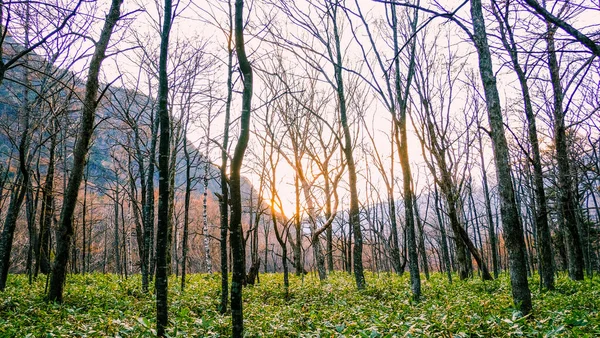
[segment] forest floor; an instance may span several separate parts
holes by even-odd
[[[342,271],[330,275],[326,282],[320,283],[313,274],[303,277],[291,276],[290,297],[286,300],[283,289],[282,274],[260,274],[260,284],[244,288],[244,311],[246,335],[250,337],[401,337],[405,336],[450,337],[473,337],[520,336],[543,337],[559,336],[600,337],[600,278],[596,277],[582,282],[573,282],[564,276],[558,278],[556,291],[539,293],[536,279],[531,279],[534,309],[532,318],[522,318],[512,305],[508,277],[505,273],[498,280],[485,282],[478,279],[448,283],[445,275],[434,273],[428,281],[423,279],[423,300],[419,303],[411,303],[408,275],[398,276],[384,273],[367,275],[367,289],[361,292],[356,290],[353,277]],[[0,337],[150,337],[155,327],[155,301],[152,294],[142,294],[140,275],[125,280],[115,275],[89,274],[84,275],[69,275],[63,304],[47,303],[44,299],[45,278],[41,277],[30,286],[25,275],[10,275],[7,290],[0,294]],[[180,280],[173,278],[169,281],[170,324],[169,336],[212,337],[228,337],[230,333],[230,315],[221,316],[216,309],[219,299],[220,275],[195,274],[190,276],[184,293],[180,291]]]

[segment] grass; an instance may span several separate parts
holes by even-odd
[[[539,293],[535,280],[531,280],[534,309],[532,318],[521,318],[512,305],[508,277],[504,275],[496,281],[485,282],[478,280],[456,281],[451,286],[442,274],[434,274],[429,281],[423,281],[423,301],[414,304],[410,299],[408,275],[367,274],[367,290],[357,292],[352,276],[340,272],[330,275],[326,282],[321,283],[312,276],[291,277],[290,298],[284,299],[282,274],[261,275],[261,284],[244,289],[245,334],[250,337],[458,337],[524,336],[529,337],[600,337],[600,280],[596,278],[576,283],[563,276],[558,279],[556,291]],[[155,325],[155,300],[152,294],[142,294],[139,275],[125,280],[112,274],[69,275],[63,304],[48,303],[44,299],[45,280],[41,278],[32,285],[28,285],[27,276],[10,275],[6,292],[0,294],[0,337],[141,337],[152,336]],[[190,276],[185,292],[181,292],[175,278],[170,279],[169,303],[170,336],[207,337],[228,337],[230,333],[230,315],[221,316],[217,311],[220,283],[220,275],[195,274]]]

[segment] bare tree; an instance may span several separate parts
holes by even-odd
[[[73,215],[85,166],[87,154],[94,127],[95,113],[98,102],[98,96],[99,82],[98,77],[102,62],[106,57],[106,51],[113,31],[121,15],[120,10],[121,1],[113,0],[95,48],[90,65],[86,85],[85,98],[83,102],[80,131],[73,153],[73,164],[63,202],[59,226],[59,235],[57,239],[57,251],[50,281],[48,300],[62,302],[64,284],[66,276],[66,268],[70,253],[71,239],[74,234],[73,221]]]
[[[244,264],[244,251],[242,245],[243,238],[242,231],[242,199],[240,189],[241,181],[240,172],[249,137],[251,110],[251,104],[253,89],[253,72],[246,53],[244,38],[244,17],[243,12],[244,0],[235,0],[234,30],[235,48],[240,68],[243,78],[243,85],[242,108],[240,123],[240,134],[235,149],[232,160],[230,174],[231,202],[230,237],[233,260],[233,273],[231,291],[232,333],[232,337],[241,338],[244,332],[242,298],[242,286],[244,282],[245,269]]]

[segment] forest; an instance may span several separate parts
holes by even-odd
[[[0,337],[321,337],[379,337],[600,336],[600,44],[599,3],[587,0],[466,0],[462,1],[378,0],[109,0],[3,0],[0,9]]]

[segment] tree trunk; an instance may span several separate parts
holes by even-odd
[[[482,182],[485,202],[486,208],[486,212],[488,223],[488,238],[489,236],[491,255],[493,272],[494,274],[494,278],[498,278],[499,272],[499,265],[497,243],[497,239],[495,225],[491,206],[491,202],[486,171],[483,154],[481,131],[478,131],[478,139],[480,151],[480,158],[482,169]]]
[[[159,117],[155,116],[154,112],[151,112],[150,123],[151,121],[152,135],[150,148],[150,152],[146,182],[147,186],[146,191],[146,203],[144,207],[145,220],[144,223],[144,253],[148,268],[146,279],[142,275],[142,288],[144,292],[148,292],[149,281],[153,278],[155,271],[155,259],[154,236],[155,205],[154,192],[154,175],[156,163],[156,152],[158,136],[158,131],[160,123]]]
[[[206,263],[207,271],[210,275],[212,272],[212,264],[210,256],[210,236],[208,226],[208,209],[207,205],[208,187],[209,174],[210,162],[208,157],[209,153],[210,131],[210,112],[209,114],[208,121],[206,142],[204,171],[203,184],[203,223],[204,247]]]
[[[82,265],[82,269],[81,271],[84,275],[86,272],[86,263],[85,256],[86,258],[87,239],[87,224],[87,192],[89,172],[89,168],[88,166],[83,178],[84,182],[84,191],[82,211],[82,251],[81,255]]]
[[[436,213],[441,234],[441,238],[442,254],[447,274],[448,280],[451,285],[452,282],[452,267],[451,263],[448,243],[445,229],[445,225],[442,218],[441,207],[437,186],[434,186],[435,201],[435,205]]]
[[[292,242],[293,250],[293,257],[295,269],[296,277],[305,273],[302,260],[302,231],[300,219],[300,191],[298,173],[295,176],[295,200],[296,212],[294,216],[295,240],[295,245],[293,240]]]
[[[2,233],[0,236],[0,291],[4,291],[6,284],[10,262],[12,247],[17,220],[30,183],[29,162],[30,130],[30,111],[26,98],[22,106],[22,129],[21,138],[19,144],[19,171],[16,176],[14,185]]]
[[[334,71],[339,107],[340,121],[343,130],[344,140],[343,152],[346,159],[348,171],[348,180],[350,195],[349,223],[354,235],[354,243],[353,252],[354,262],[353,266],[356,284],[359,290],[365,289],[366,284],[363,269],[362,255],[363,245],[363,239],[361,227],[357,185],[357,176],[353,153],[352,136],[350,132],[347,114],[347,108],[342,71],[343,67],[342,58],[342,51],[338,29],[337,12],[339,4],[335,3],[330,5],[331,16],[332,22],[335,47],[335,54]]]
[[[113,241],[114,248],[115,270],[115,274],[121,275],[122,271],[120,253],[119,218],[119,206],[120,202],[119,189],[119,185],[118,181],[115,181],[115,187],[114,206],[113,204],[114,210],[114,243]]]
[[[168,91],[169,93],[167,66],[169,38],[172,22],[172,0],[165,0],[160,45],[159,68],[158,118],[160,127],[159,156],[159,185],[158,218],[156,240],[156,273],[155,282],[157,318],[157,337],[166,337],[166,327],[168,323],[168,276],[170,263],[169,258],[170,209],[171,184],[171,171],[176,169],[169,167],[171,139],[171,121],[168,109]]]
[[[401,87],[400,62],[398,57],[395,58],[394,63],[395,68],[394,77],[394,84],[396,99],[399,107],[397,115],[392,116],[394,125],[394,136],[397,146],[402,173],[403,183],[403,192],[405,215],[405,239],[407,246],[411,284],[411,288],[414,300],[419,302],[421,294],[421,283],[419,271],[418,258],[414,221],[413,193],[411,187],[411,182],[412,178],[408,154],[408,150],[406,124],[406,117],[408,100],[408,92],[414,73],[415,55],[414,51],[416,44],[413,42],[410,47],[412,49],[405,89]],[[395,6],[392,6],[392,22],[393,34],[394,56],[400,53],[398,39],[398,20]],[[411,27],[414,32],[417,24],[417,13],[411,22]]]
[[[227,239],[229,224],[229,191],[227,175],[228,150],[229,144],[229,132],[231,105],[233,86],[232,82],[233,64],[233,51],[232,46],[233,32],[233,22],[231,10],[231,1],[228,2],[229,16],[228,55],[227,80],[227,96],[225,110],[225,117],[223,135],[223,141],[221,151],[221,161],[220,174],[221,194],[219,197],[220,223],[220,236],[221,280],[221,298],[219,308],[220,314],[225,314],[228,306],[228,258],[227,260],[228,252]]]
[[[40,271],[45,274],[50,273],[50,266],[49,253],[50,247],[49,243],[50,231],[50,227],[53,216],[54,195],[53,194],[55,162],[56,136],[56,122],[53,118],[51,122],[52,130],[51,128],[48,166],[42,194],[42,204],[40,214],[39,236],[35,254],[36,258],[36,264],[34,276],[37,276],[38,272]]]
[[[186,162],[186,180],[185,191],[184,220],[183,229],[182,250],[181,283],[181,291],[183,292],[185,288],[187,267],[188,245],[189,221],[189,209],[190,205],[191,185],[191,163],[190,156],[188,150],[187,140],[184,140],[183,149]],[[185,129],[187,132],[187,124],[189,120],[189,115],[187,120]]]
[[[510,172],[511,172],[508,148],[504,132],[504,127],[498,92],[485,28],[485,24],[480,0],[471,0],[471,14],[473,23],[473,41],[478,53],[480,74],[484,89],[493,146],[501,205],[501,210],[505,241],[505,245],[509,255],[509,264],[513,299],[515,304],[521,311],[523,315],[529,314],[532,309],[531,296],[528,284],[525,258],[523,232],[522,226],[519,221]]]
[[[538,240],[540,255],[540,274],[544,287],[549,290],[554,290],[554,272],[550,230],[548,222],[548,216],[547,203],[544,188],[543,175],[535,116],[532,104],[526,75],[519,63],[516,44],[512,29],[509,24],[508,20],[504,19],[494,9],[494,13],[500,24],[500,31],[503,45],[510,55],[514,70],[518,78],[524,103],[524,109],[528,124],[528,136],[531,148],[531,160],[533,167],[533,175],[536,206],[535,222],[534,225],[538,236]],[[484,175],[484,181],[486,192],[486,207],[489,203],[489,195],[487,192],[487,180]],[[497,276],[497,268],[495,265],[494,269],[495,276]],[[496,255],[495,247],[493,247],[492,255]],[[497,257],[493,256],[493,262],[496,264]],[[491,214],[487,217],[491,220]],[[493,244],[495,246],[495,236]],[[481,149],[481,138],[480,141],[479,139]],[[482,159],[483,164],[483,155],[481,155]]]
[[[241,183],[240,172],[246,148],[248,144],[251,112],[251,103],[253,88],[253,75],[251,66],[246,55],[244,38],[243,34],[244,22],[243,10],[244,0],[235,0],[235,47],[239,65],[243,78],[242,109],[240,123],[240,135],[232,159],[230,175],[231,197],[231,211],[230,236],[233,259],[233,272],[231,292],[232,332],[232,337],[241,338],[244,332],[242,298],[242,286],[244,282],[245,269],[244,264],[244,251],[242,245],[243,238],[242,233],[242,198],[240,189]]]
[[[419,213],[419,209],[416,197],[413,193],[413,205],[415,214],[414,214],[416,221],[419,234],[419,253],[421,257],[422,266],[427,280],[429,280],[429,268],[427,256],[425,246],[425,240],[424,227],[421,220]]]
[[[553,110],[554,124],[554,140],[556,152],[556,158],[558,170],[559,203],[564,219],[564,223],[566,227],[568,267],[569,277],[573,280],[584,280],[584,275],[583,268],[584,260],[579,232],[578,232],[576,211],[577,207],[573,190],[570,165],[568,154],[566,130],[564,118],[566,113],[563,110],[563,92],[560,80],[560,70],[556,53],[554,38],[556,28],[547,22],[547,32],[546,37],[550,76],[553,90],[554,104]]]
[[[51,278],[48,299],[52,301],[62,302],[64,284],[66,276],[66,268],[69,258],[71,242],[74,235],[73,222],[73,217],[83,173],[86,163],[86,158],[94,127],[95,113],[98,102],[98,94],[99,84],[98,77],[101,65],[106,56],[107,47],[114,28],[120,17],[121,0],[112,0],[110,9],[94,51],[89,67],[88,76],[79,133],[73,152],[73,168],[70,174],[66,191],[64,196],[57,239],[57,250]]]

